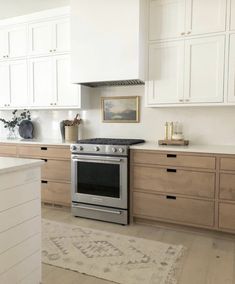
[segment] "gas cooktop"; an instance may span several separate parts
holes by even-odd
[[[105,145],[123,145],[128,146],[136,144],[143,143],[146,141],[142,139],[122,139],[104,138],[92,138],[90,139],[78,140],[77,143],[80,144],[88,144]]]

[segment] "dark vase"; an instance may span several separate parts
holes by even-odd
[[[34,128],[32,121],[28,120],[24,120],[20,122],[19,129],[19,135],[24,139],[31,139],[33,138],[33,134]]]

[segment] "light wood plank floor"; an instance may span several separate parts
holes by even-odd
[[[179,274],[179,284],[235,284],[235,236],[214,232],[191,230],[193,229],[177,228],[172,229],[161,227],[154,227],[136,224],[128,226],[123,226],[96,221],[72,217],[68,209],[56,209],[45,207],[42,210],[42,217],[51,220],[69,223],[101,230],[106,230],[112,232],[155,240],[173,244],[183,244],[187,249],[183,262],[182,268]],[[58,268],[43,264],[43,284],[111,284],[111,282],[84,275],[79,273]]]

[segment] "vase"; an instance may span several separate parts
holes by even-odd
[[[15,128],[9,127],[8,130],[7,139],[16,139],[17,137],[15,130]]]

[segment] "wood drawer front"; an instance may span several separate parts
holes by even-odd
[[[16,145],[0,145],[0,156],[16,156],[17,154],[17,149]]]
[[[215,169],[216,162],[216,158],[214,157],[197,156],[189,155],[173,154],[169,154],[149,152],[134,152],[133,163],[149,164],[165,166],[169,166],[190,167],[194,168],[211,169]]]
[[[219,228],[224,229],[231,230],[235,230],[235,204],[221,203],[219,205]]]
[[[71,162],[66,160],[47,160],[43,166],[42,167],[42,179],[47,180],[52,180],[70,182],[71,180]]]
[[[18,151],[19,156],[22,157],[26,157],[45,158],[64,159],[69,159],[70,161],[70,157],[71,155],[69,147],[49,147],[41,145],[37,145],[39,146],[19,146]]]
[[[222,170],[226,170],[235,171],[235,158],[220,158],[220,169]]]
[[[198,200],[184,198],[178,197],[175,199],[167,199],[167,196],[161,195],[150,194],[138,192],[133,192],[133,212],[134,216],[144,218],[156,220],[161,219],[169,221],[173,221],[181,223],[197,225],[208,226],[213,226],[214,222],[214,203],[210,201]]]
[[[42,181],[42,185],[41,190],[42,201],[45,202],[70,206],[71,204],[71,191],[70,184],[63,183],[49,182],[46,183]]]
[[[133,181],[134,188],[144,190],[149,190],[157,192],[171,193],[180,194],[199,197],[214,198],[215,188],[215,174],[211,173],[191,171],[181,170],[169,168],[165,169],[161,168],[134,166],[133,172],[134,176]]]
[[[235,200],[235,175],[231,174],[227,174],[223,173],[224,174],[220,174],[220,189],[219,198],[229,200]]]

